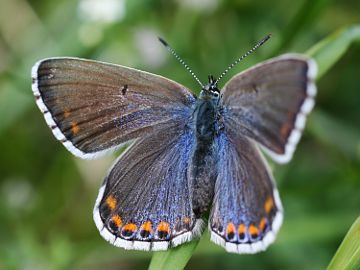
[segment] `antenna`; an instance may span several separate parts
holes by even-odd
[[[252,53],[262,45],[268,40],[270,39],[271,35],[272,34],[268,34],[251,49],[242,56],[236,60],[226,68],[224,72],[220,75],[218,79],[216,80],[215,85],[219,82],[222,77],[227,74],[230,69],[231,69],[246,57]]]
[[[204,87],[204,86],[198,78],[191,69],[185,62],[184,60],[180,58],[176,52],[172,49],[166,41],[160,37],[158,37],[159,41],[165,46],[167,50],[171,52],[175,57],[190,73],[193,77],[199,84],[203,89]]]

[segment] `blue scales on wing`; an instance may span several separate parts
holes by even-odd
[[[122,66],[75,58],[52,58],[39,61],[32,69],[32,87],[37,103],[54,135],[73,154],[83,158],[93,158],[117,149],[123,143],[131,141],[131,145],[119,158],[108,173],[100,190],[94,209],[94,220],[102,236],[112,244],[129,249],[152,250],[164,250],[199,237],[203,228],[203,217],[210,210],[209,225],[212,240],[230,252],[243,253],[253,253],[263,250],[273,241],[282,221],[282,206],[271,173],[256,144],[260,144],[277,162],[286,162],[290,160],[301,135],[307,115],[314,106],[316,66],[312,60],[296,55],[286,55],[262,63],[233,77],[220,92],[215,79],[210,75],[208,85],[204,86],[198,99],[182,85],[160,76]]]
[[[190,198],[191,188],[188,173],[189,165],[195,144],[195,138],[192,130],[184,124],[181,128],[175,127],[163,130],[140,139],[127,149],[114,165],[106,177],[94,209],[94,218],[101,235],[112,244],[128,249],[153,250],[165,250],[170,247],[175,246],[201,236],[203,220],[194,215]]]
[[[258,149],[257,142],[276,162],[289,162],[302,133],[307,115],[312,109],[316,92],[314,81],[316,74],[316,65],[314,61],[303,56],[297,55],[284,55],[259,64],[235,76],[228,81],[221,92],[221,120],[224,126],[224,130],[216,139],[216,146],[218,155],[217,176],[214,193],[214,198],[209,220],[209,226],[212,241],[222,246],[229,252],[242,253],[254,253],[264,250],[273,242],[282,222],[282,205],[272,175],[262,154]]]
[[[233,133],[229,132],[220,134],[217,138],[216,143],[219,156],[218,169],[218,173],[215,186],[215,193],[212,207],[209,219],[209,229],[211,233],[211,240],[225,248],[228,252],[241,253],[255,253],[266,249],[268,245],[274,241],[276,234],[282,223],[282,206],[270,171],[267,167],[262,155],[253,141]]]

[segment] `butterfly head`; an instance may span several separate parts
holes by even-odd
[[[246,57],[253,52],[258,48],[263,45],[266,41],[270,39],[271,35],[272,34],[268,34],[251,49],[242,56],[236,60],[226,68],[224,72],[216,79],[211,75],[208,76],[209,80],[208,84],[204,86],[195,74],[191,69],[185,62],[169,45],[165,40],[159,37],[159,40],[175,57],[190,73],[202,88],[200,95],[200,99],[209,99],[213,100],[218,101],[220,96],[220,91],[217,87],[218,82],[228,73],[228,71],[234,67]]]
[[[204,86],[201,91],[200,96],[203,97],[215,99],[218,99],[220,95],[220,91],[217,86],[217,81],[213,75],[208,75],[209,83]]]

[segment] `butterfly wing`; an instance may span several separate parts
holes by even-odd
[[[317,68],[316,63],[312,60],[299,55],[284,55],[260,64],[233,77],[224,87],[222,91],[222,104],[224,108],[224,116],[226,128],[254,139],[261,144],[271,157],[276,161],[282,163],[289,161],[301,136],[302,129],[304,128],[306,117],[313,107],[316,90],[314,82]]]
[[[217,147],[219,155],[218,170],[218,174],[215,186],[215,194],[209,221],[209,229],[212,241],[224,247],[228,252],[243,253],[255,253],[266,249],[268,245],[274,241],[276,234],[282,223],[282,206],[270,170],[269,170],[261,153],[253,142],[247,138],[238,135],[222,133],[217,139]]]
[[[152,250],[164,250],[190,240],[201,235],[203,220],[195,218],[191,204],[188,168],[195,143],[195,137],[192,131],[184,126],[160,131],[143,138],[138,139],[118,160],[108,174],[100,190],[94,210],[94,220],[102,236],[113,245],[129,249]]]
[[[75,58],[50,58],[38,62],[32,69],[32,77],[33,81],[32,88],[38,106],[43,113],[47,123],[57,139],[61,141],[70,152],[77,156],[84,158],[92,158],[118,148],[120,144],[152,132],[155,129],[166,128],[187,119],[191,113],[191,107],[195,100],[194,96],[184,87],[170,80],[153,74],[117,65]]]

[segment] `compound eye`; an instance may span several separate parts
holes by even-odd
[[[219,93],[216,91],[211,91],[214,97],[219,97]]]

